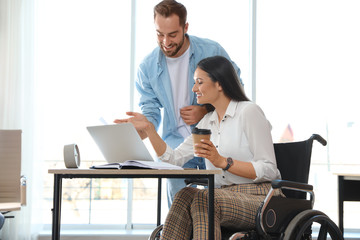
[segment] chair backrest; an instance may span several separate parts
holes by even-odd
[[[0,130],[0,203],[11,203],[16,202],[20,203],[21,199],[20,192],[21,164],[21,130]]]
[[[277,166],[281,174],[283,180],[286,180],[304,183],[308,183],[311,159],[313,140],[317,140],[324,146],[328,143],[321,136],[317,134],[313,134],[308,140],[296,142],[282,143],[274,143],[275,156],[276,155]],[[306,199],[306,194],[301,192],[289,191],[283,190],[284,194],[288,197],[292,197]]]

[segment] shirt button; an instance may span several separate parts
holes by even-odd
[[[224,178],[225,178],[225,176],[221,176]]]
[[[218,148],[218,145],[215,147]]]

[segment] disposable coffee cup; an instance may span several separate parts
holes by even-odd
[[[193,141],[194,145],[194,151],[201,148],[195,146],[197,143],[201,143],[201,139],[206,139],[210,140],[211,132],[211,130],[209,129],[204,129],[194,128],[192,131]],[[193,155],[197,156],[196,154]]]

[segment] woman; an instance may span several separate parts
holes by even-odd
[[[250,101],[244,93],[232,64],[225,57],[215,56],[200,61],[194,75],[195,83],[192,90],[196,93],[198,104],[211,104],[216,109],[208,114],[198,123],[197,128],[211,129],[211,140],[202,139],[200,144],[195,145],[200,148],[194,152],[192,136],[188,137],[179,147],[174,150],[167,145],[157,133],[153,125],[142,114],[130,112],[126,113],[133,118],[118,120],[114,122],[132,122],[138,131],[145,131],[160,160],[181,166],[195,155],[206,159],[206,169],[223,169],[222,174],[215,176],[215,185],[219,188],[215,188],[215,239],[221,239],[221,226],[240,229],[254,229],[256,212],[271,187],[270,182],[275,179],[280,179],[280,174],[277,168],[271,133],[271,127],[260,107]],[[163,228],[161,239],[207,239],[207,203],[207,190],[194,188],[184,188],[178,192],[170,209]]]

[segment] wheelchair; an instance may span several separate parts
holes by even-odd
[[[316,140],[324,146],[327,146],[327,141],[317,134],[313,134],[310,138],[304,141],[283,143],[275,143],[274,148],[276,157],[277,165],[283,180],[275,180],[271,182],[272,187],[257,212],[255,229],[245,229],[239,230],[221,228],[222,239],[237,240],[311,240],[313,235],[319,240],[325,240],[329,239],[336,240],[343,240],[343,234],[337,226],[325,213],[313,209],[314,201],[314,197],[313,186],[308,184],[308,180],[309,174],[313,141]],[[162,229],[162,225],[158,225],[154,230],[148,239],[153,240],[160,239]],[[203,181],[200,179],[186,179],[187,187],[193,184],[200,185],[205,185],[207,181]],[[273,196],[275,189],[280,189],[286,197]],[[318,231],[313,231],[315,226],[318,227]]]

